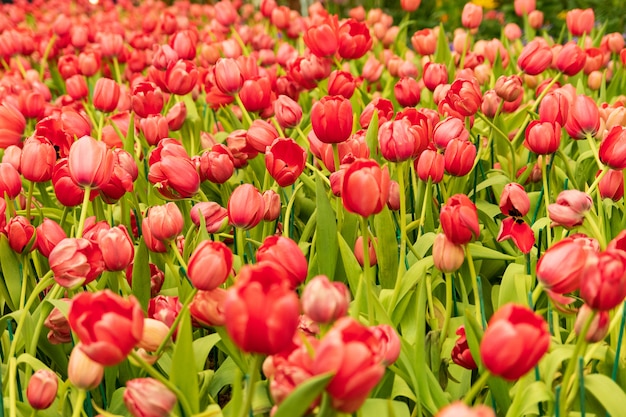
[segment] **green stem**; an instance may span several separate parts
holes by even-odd
[[[252,125],[253,121],[243,103],[240,98],[239,94],[235,94],[235,99],[242,112],[243,117],[245,120],[248,126],[246,127],[250,127]]]
[[[47,45],[43,55],[40,62],[39,74],[39,78],[43,83],[44,79],[44,74],[46,66],[48,62],[48,57],[57,38],[56,34],[53,34],[50,39]]]
[[[560,406],[561,412],[567,415],[567,400],[569,389],[570,381],[577,367],[578,361],[578,357],[582,355],[587,345],[585,337],[597,313],[596,311],[592,311],[584,325],[581,333],[578,335],[578,339],[571,357],[570,357],[562,382],[563,391],[560,400]]]
[[[491,375],[489,371],[484,370],[480,377],[475,381],[470,390],[464,399],[465,404],[472,405],[473,399],[479,394],[483,387],[487,382]]]
[[[425,216],[428,203],[430,199],[430,195],[432,187],[432,180],[433,179],[429,178],[426,184],[422,206],[420,214],[419,224],[417,238],[421,236],[424,230]]]
[[[149,375],[160,382],[167,387],[170,391],[176,395],[185,415],[189,417],[193,415],[192,410],[186,398],[179,388],[171,382],[158,372],[141,357],[135,351],[131,351],[130,356],[136,363],[141,368]]]
[[[548,207],[550,203],[549,194],[549,187],[548,189],[549,182],[547,166],[547,159],[545,156],[542,160],[542,177],[544,193],[545,211],[548,217]],[[551,234],[551,226],[546,227],[547,239],[547,249],[551,246],[552,241]]]
[[[242,263],[245,263],[245,259],[244,230],[238,227],[236,228],[235,229],[235,233],[236,243],[237,255],[241,257]]]
[[[179,263],[184,269],[186,275],[187,268],[188,270],[187,264],[184,260],[179,250],[175,240],[171,240],[173,241],[170,241],[170,247]]]
[[[33,196],[35,184],[33,181],[29,181],[29,185],[26,203],[26,217],[30,222],[31,218],[30,215]]]
[[[608,172],[609,170],[608,166],[603,166],[600,173],[595,179],[595,180],[586,192],[591,196],[594,191],[599,184],[599,183],[604,177]]]
[[[399,283],[406,270],[406,252],[407,248],[406,227],[407,222],[406,209],[406,197],[405,182],[406,162],[401,162],[398,166],[398,180],[400,199],[400,249],[398,270],[397,277],[397,283]]]
[[[118,60],[116,56],[113,56],[114,75],[115,75],[116,81],[119,84],[121,84],[121,74]]]
[[[105,116],[103,112],[100,112],[99,122],[98,124],[97,139],[99,142],[102,138],[102,133],[104,125],[104,122]]]
[[[588,211],[584,215],[586,223],[585,224],[586,227],[590,228],[595,237],[598,241],[601,249],[604,250],[606,247],[606,240],[604,235],[601,231],[598,225]]]
[[[252,362],[248,370],[249,380],[246,389],[246,395],[244,405],[240,410],[239,417],[244,417],[248,415],[248,414],[253,415],[253,412],[251,411],[252,401],[254,394],[254,387],[259,377],[259,369],[261,364],[262,356],[258,354],[252,354]]]
[[[81,213],[77,230],[76,235],[77,238],[81,238],[83,233],[84,225],[87,215],[88,206],[90,201],[91,186],[86,186],[84,189],[84,196],[81,209]]]
[[[369,233],[367,225],[368,221],[367,217],[359,216],[361,230],[363,250],[363,267],[364,283],[367,287],[368,313],[369,324],[373,326],[374,320],[374,311],[372,287],[374,284],[374,280],[370,278],[371,273],[370,272],[369,245]]]
[[[72,417],[79,417],[81,414],[86,396],[86,391],[83,389],[78,389],[78,394],[75,402],[73,408]]]
[[[452,275],[446,276],[443,272],[443,278],[445,282],[446,290],[446,303],[444,321],[442,327],[442,336],[440,339],[440,348],[442,348],[445,341],[447,337],[449,324],[452,314],[452,305],[453,301],[452,292]]]
[[[304,184],[301,182],[296,187],[293,192],[291,198],[290,198],[286,207],[285,214],[285,220],[284,224],[286,229],[287,234],[288,235],[286,236],[291,238],[290,233],[290,228],[288,227],[290,224],[294,203],[295,205],[296,195],[300,189],[301,189]]]
[[[337,143],[333,143],[332,145],[334,164],[334,172],[337,172],[340,168],[340,163],[341,163],[339,155],[338,145]]]
[[[10,417],[17,417],[17,360],[15,357],[9,357],[8,365],[9,369],[9,403]],[[14,344],[16,341],[14,338]]]
[[[588,132],[584,132],[588,143],[593,153],[594,158],[599,168],[602,169],[604,168],[604,164],[602,162],[599,157],[599,153],[596,145],[595,138],[591,136],[592,135]]]
[[[472,286],[472,291],[474,292],[475,312],[476,318],[479,324],[483,322],[481,310],[480,305],[480,299],[482,295],[479,293],[477,276],[472,255],[470,250],[469,245],[465,245],[465,250],[467,261],[469,267]]]

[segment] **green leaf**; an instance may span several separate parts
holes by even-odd
[[[527,302],[527,294],[520,291],[518,281],[520,281],[519,277],[525,273],[524,265],[512,263],[507,266],[502,279],[498,297],[498,305],[493,307],[496,309],[507,303],[516,303],[523,304]]]
[[[366,142],[370,150],[370,156],[380,164],[381,160],[378,143],[378,134],[379,126],[378,113],[379,112],[375,111],[372,116],[371,120],[366,133]]]
[[[340,233],[337,233],[339,248],[340,253],[350,289],[354,295],[358,287],[362,271],[361,267],[356,258],[353,251]]]
[[[440,24],[438,37],[436,51],[434,61],[435,62],[448,65],[452,62],[451,55],[445,29],[443,25],[444,24]],[[455,74],[451,74],[452,77]]]
[[[336,216],[332,208],[325,189],[323,181],[319,175],[316,178],[316,198],[318,218],[316,225],[316,244],[315,246],[318,258],[318,273],[325,275],[331,280],[333,280],[336,266],[338,250]]]
[[[519,390],[513,401],[505,417],[522,417],[534,414],[538,414],[538,409],[537,404],[553,400],[553,394],[543,381],[537,381],[531,383],[525,387],[520,394]]]
[[[194,351],[192,343],[192,331],[190,315],[188,309],[180,312],[183,316],[179,325],[179,329],[176,344],[174,348],[172,363],[172,372],[170,378],[173,383],[179,388],[190,404],[191,410],[195,413],[199,412],[198,383],[198,376],[195,366]]]
[[[312,378],[303,383],[299,384],[295,390],[281,403],[273,417],[300,417],[305,415],[313,402],[324,390],[330,381],[334,374],[330,373],[326,373]]]
[[[385,289],[393,288],[397,279],[398,263],[398,244],[395,233],[396,228],[388,226],[393,225],[393,221],[391,213],[386,206],[382,211],[374,217],[374,225],[378,242],[377,246],[378,248],[377,258],[379,267],[379,276],[381,287]],[[404,264],[402,267],[405,268]]]
[[[148,305],[151,295],[151,277],[149,263],[149,254],[144,239],[139,239],[139,245],[136,250],[133,268],[132,288],[133,294],[138,300],[145,312],[147,311]]]
[[[204,370],[207,357],[217,342],[221,340],[220,334],[214,333],[207,336],[197,339],[193,341],[193,348],[195,359],[196,370],[200,372]]]
[[[492,249],[483,246],[477,243],[470,243],[469,246],[473,259],[481,259],[500,260],[511,261],[515,260],[515,256],[508,255]]]
[[[15,311],[19,305],[22,275],[19,261],[14,251],[10,248],[7,236],[3,234],[0,237],[0,262],[3,278],[0,288],[0,292],[6,300],[7,304],[12,311]]]
[[[598,401],[604,408],[608,414],[614,417],[622,416],[624,412],[624,406],[626,403],[626,394],[620,386],[610,378],[602,374],[590,374],[584,376],[584,383],[586,391],[598,400]]]
[[[227,357],[217,370],[213,376],[210,382],[209,387],[209,393],[213,398],[217,398],[220,391],[225,386],[233,384],[235,377],[238,373],[238,368],[234,361],[229,357]]]
[[[388,399],[369,398],[364,403],[360,411],[360,415],[363,417],[409,417],[410,415],[408,407],[405,403]]]

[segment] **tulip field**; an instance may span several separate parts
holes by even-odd
[[[626,417],[626,352],[624,346],[626,283],[626,219],[624,205],[626,155],[626,52],[624,35],[589,8],[544,14],[536,0],[516,0],[499,10],[472,1],[459,8],[458,24],[445,18],[437,27],[421,27],[420,0],[400,0],[401,11],[315,2],[295,11],[275,0],[223,0],[209,4],[182,1],[17,0],[0,9],[0,417],[255,417],[512,417]]]

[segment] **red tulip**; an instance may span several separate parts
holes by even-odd
[[[306,163],[307,155],[306,151],[301,147],[291,138],[277,138],[271,145],[267,147],[265,158],[265,162],[266,168],[274,180],[282,187],[286,187],[295,183],[298,178],[303,171]]]
[[[181,95],[185,95],[191,92],[196,85],[198,77],[198,71],[192,61],[187,61],[180,59],[168,68],[165,74],[165,81],[167,88],[172,94]]]
[[[30,378],[26,392],[26,396],[29,403],[33,409],[38,410],[46,409],[52,405],[56,397],[58,388],[58,378],[55,373],[47,369],[39,369]]]
[[[359,323],[351,317],[345,317],[338,320],[320,342],[316,351],[315,360],[312,367],[315,374],[327,372],[334,372],[334,376],[326,388],[326,392],[330,395],[333,408],[343,413],[352,413],[359,409],[367,398],[372,389],[378,384],[385,371],[384,358],[381,341],[372,330]]]
[[[120,96],[120,88],[117,82],[108,78],[99,78],[95,85],[93,93],[93,104],[95,108],[103,112],[111,112],[117,108]]]
[[[234,158],[230,150],[225,146],[221,144],[217,144],[212,147],[210,151],[206,151],[199,157],[199,171],[201,180],[206,180],[218,184],[222,184],[232,177],[235,168],[234,163]]]
[[[507,216],[522,217],[526,215],[530,208],[530,201],[528,195],[522,186],[516,183],[509,183],[504,188],[501,195],[499,205],[501,212]]]
[[[219,58],[214,67],[215,84],[222,93],[229,95],[234,95],[241,89],[244,80],[236,60],[229,58]]]
[[[138,301],[132,296],[127,300],[106,289],[95,293],[83,292],[74,297],[68,314],[68,319],[71,327],[82,343],[81,350],[92,360],[105,366],[111,366],[122,362],[140,340],[142,336],[144,321],[142,309]]]
[[[158,191],[165,197],[171,199],[179,199],[190,198],[198,191],[200,184],[200,178],[194,164],[184,148],[177,140],[168,138],[160,141],[156,149],[151,152],[149,159],[150,169],[148,175],[148,179],[151,183],[156,185]]]
[[[597,253],[593,252],[589,254],[585,268],[581,276],[580,291],[580,296],[591,309],[605,311],[613,309],[622,303],[626,297],[626,252],[622,250],[609,249],[603,252]]]
[[[164,101],[161,89],[154,84],[149,82],[137,83],[133,89],[131,99],[132,110],[140,117],[146,117],[160,113],[163,107]]]
[[[134,258],[134,245],[124,225],[120,225],[98,233],[98,243],[102,253],[106,271],[123,271],[130,265]]]
[[[565,44],[558,54],[556,61],[556,65],[559,71],[569,76],[575,75],[583,69],[586,59],[586,53],[574,43],[570,41],[570,43]]]
[[[182,304],[177,297],[158,295],[150,299],[148,307],[148,317],[156,319],[171,327],[176,318],[180,312],[182,307]]]
[[[5,231],[7,235],[9,245],[13,251],[20,253],[29,252],[35,248],[36,238],[36,230],[35,228],[26,217],[18,215],[11,218],[6,226]]]
[[[127,381],[123,397],[124,403],[133,417],[165,417],[169,416],[176,403],[177,399],[176,395],[169,390],[165,385],[153,378],[138,378]]]
[[[422,78],[425,87],[432,92],[439,85],[448,84],[448,73],[447,68],[444,64],[440,64],[432,62],[428,62],[424,67],[424,70]]]
[[[300,122],[302,118],[302,109],[298,103],[286,95],[279,95],[273,104],[275,116],[279,124],[283,129],[296,127]]]
[[[291,239],[281,236],[268,236],[257,250],[256,256],[258,261],[268,261],[273,262],[286,272],[287,278],[292,288],[295,288],[306,280],[308,268],[307,260],[296,242]]]
[[[53,271],[55,280],[58,284],[66,288],[74,288],[82,285],[86,285],[95,279],[103,271],[105,267],[101,251],[97,245],[86,239],[82,238],[67,238],[60,241],[50,253],[49,258],[50,269]]]
[[[359,264],[360,264],[362,268],[365,264],[364,253],[363,236],[358,236],[355,241],[353,252],[356,259]],[[377,258],[374,245],[371,239],[368,239],[368,249],[369,263],[370,267],[371,267],[377,264]],[[375,237],[373,241],[377,241]]]
[[[224,310],[226,330],[233,341],[242,351],[266,354],[275,354],[284,349],[292,340],[298,324],[300,306],[296,293],[291,290],[289,281],[284,270],[272,262],[265,261],[252,265],[244,265],[239,272],[236,284],[229,289],[224,304]]]
[[[407,12],[413,12],[418,9],[421,3],[421,0],[401,0],[400,4],[402,9]]]
[[[526,74],[533,75],[540,74],[548,68],[552,62],[553,56],[550,48],[542,38],[531,40],[523,49],[518,58],[518,65]]]
[[[16,145],[20,143],[24,130],[26,127],[26,120],[23,114],[13,105],[5,101],[0,106],[0,148],[5,149],[11,145]]]
[[[59,242],[67,237],[65,232],[58,223],[48,218],[44,218],[42,223],[36,228],[36,247],[43,256],[47,258],[52,250]]]
[[[483,364],[493,374],[512,381],[520,378],[533,368],[548,350],[550,342],[550,334],[548,330],[548,325],[543,318],[526,307],[513,304],[507,304],[496,311],[490,320],[480,345],[480,353]]]
[[[22,189],[22,185],[21,178],[19,173],[10,163],[6,162],[2,162],[0,165],[0,197],[5,198],[14,199],[18,197]]]
[[[462,194],[456,194],[450,198],[442,208],[440,214],[440,220],[443,231],[449,240],[454,243],[460,245],[466,244],[479,235],[479,229],[478,216],[476,207],[466,195]]]
[[[330,16],[322,21],[319,21],[312,25],[304,32],[303,39],[305,44],[315,56],[322,57],[333,56],[337,51],[339,45],[338,34],[338,21],[336,16]]]
[[[437,34],[432,29],[428,28],[419,30],[414,33],[411,38],[411,43],[415,51],[422,56],[431,55],[435,53],[437,42]]]
[[[360,159],[352,163],[345,172],[341,191],[341,195],[344,207],[350,212],[366,217],[380,212],[384,207],[388,199],[390,177],[386,166],[381,169],[379,165],[373,160]]]
[[[76,74],[65,80],[66,84],[66,90],[68,94],[72,99],[76,100],[80,100],[84,99],[89,95],[89,91],[85,77],[81,74]],[[98,98],[102,99],[102,95]],[[117,103],[115,103],[115,104],[117,108]],[[119,85],[118,90],[119,92]]]
[[[514,2],[514,6],[515,14],[520,17],[533,11],[536,7],[536,0],[515,0]]]
[[[229,248],[223,243],[218,241],[207,241],[200,242],[189,258],[187,273],[193,285],[198,289],[204,291],[210,291],[217,288],[225,282],[231,272],[233,261],[233,255]]]
[[[181,211],[175,203],[170,202],[163,205],[150,207],[146,215],[145,219],[147,219],[150,231],[153,237],[158,240],[164,242],[169,242],[175,239],[182,233],[184,222]]]
[[[438,183],[443,179],[444,173],[444,155],[433,149],[427,149],[421,153],[419,157],[415,162],[415,167],[418,176],[422,181],[426,182],[430,179],[434,184]]]
[[[45,182],[51,180],[52,176],[52,172],[56,161],[56,151],[51,143],[45,137],[39,136],[32,136],[24,142],[24,146],[21,153],[20,162],[21,172],[25,179],[35,182]]]
[[[278,132],[272,124],[264,120],[258,119],[253,121],[246,134],[246,138],[248,145],[252,147],[256,151],[264,154],[266,152],[266,148],[272,144],[279,136]]]
[[[626,168],[626,128],[619,126],[614,126],[601,143],[599,149],[599,155],[600,159],[603,163],[616,170],[622,170]]]
[[[537,264],[536,271],[537,278],[546,289],[558,294],[564,294],[572,292],[578,289],[583,278],[583,274],[588,256],[595,251],[594,247],[585,239],[576,239],[571,237],[562,240],[548,249],[539,260]]]
[[[589,195],[583,192],[576,190],[565,190],[560,193],[557,198],[555,203],[551,204],[547,207],[549,216],[552,221],[557,224],[567,228],[572,228],[581,225],[584,220],[585,213],[589,211],[593,205],[593,201]]]
[[[359,22],[353,19],[348,19],[338,28],[338,55],[345,59],[358,59],[365,55],[371,48],[373,43],[368,26],[363,22]]]
[[[272,95],[271,84],[269,78],[258,76],[245,80],[239,93],[241,101],[248,112],[259,112],[271,106],[271,93]]]
[[[462,118],[474,115],[480,108],[482,100],[482,96],[479,85],[476,79],[472,78],[471,80],[467,79],[457,79],[452,83],[443,100],[439,102],[438,107],[440,114],[448,113],[448,115]]]
[[[574,9],[567,12],[566,17],[566,24],[569,31],[573,36],[582,36],[585,34],[590,34],[594,26],[595,20],[594,10],[590,8],[582,10],[583,9]]]
[[[137,123],[147,142],[150,146],[158,145],[159,141],[169,136],[169,126],[166,117],[160,114],[150,115],[140,119]]]
[[[329,75],[328,80],[328,94],[331,96],[342,96],[348,99],[350,99],[354,93],[355,89],[357,86],[358,80],[350,72],[344,71],[335,70]]]
[[[468,174],[472,170],[477,152],[476,147],[473,143],[457,139],[453,139],[448,142],[443,154],[444,158],[444,167],[447,173],[451,175],[460,177]]]
[[[557,151],[559,147],[561,139],[561,127],[559,123],[543,122],[536,120],[531,122],[530,122],[525,131],[525,135],[524,146],[532,152],[541,155],[546,155],[551,154]]]
[[[598,190],[602,198],[609,198],[616,202],[622,199],[624,195],[624,180],[622,171],[615,170],[609,169],[606,175],[602,178],[598,184]],[[601,171],[597,171],[599,172],[595,175],[600,175]]]
[[[558,123],[563,127],[567,122],[569,113],[570,103],[568,96],[563,90],[557,89],[557,90],[549,92],[542,100],[539,106],[539,111],[540,121],[543,122]]]
[[[321,142],[328,143],[339,143],[348,139],[352,132],[353,124],[353,116],[352,107],[350,101],[344,97],[340,96],[326,96],[314,104],[311,110],[311,122],[313,130],[316,136]]]
[[[75,183],[81,187],[89,187],[93,189],[98,189],[110,180],[113,170],[114,158],[113,154],[106,146],[103,142],[100,142],[89,136],[83,136],[71,146],[68,159],[68,166],[70,176]]]
[[[481,6],[469,2],[465,4],[463,9],[461,18],[463,26],[469,29],[475,29],[479,27],[483,17],[483,10]]]
[[[471,370],[476,369],[477,367],[476,363],[472,356],[466,337],[466,334],[464,326],[460,326],[455,333],[459,336],[455,343],[451,353],[452,361],[458,365],[466,369]]]
[[[265,208],[263,198],[260,192],[252,184],[243,184],[235,188],[228,201],[228,217],[231,225],[244,229],[250,229],[256,226],[262,220]]]
[[[128,192],[133,191],[133,184],[138,176],[138,169],[134,159],[129,153],[119,148],[115,148],[112,150],[114,157],[114,166],[112,175],[110,181],[100,188],[100,194],[105,203],[112,204],[116,202]]]
[[[596,134],[600,126],[600,116],[597,104],[589,97],[585,95],[577,95],[569,110],[567,123],[565,125],[566,130],[572,139],[580,139],[585,138],[587,134],[593,136]]]
[[[176,31],[169,39],[169,44],[176,52],[179,59],[190,60],[194,60],[196,56],[198,36],[198,34],[190,29]]]
[[[521,219],[512,217],[508,217],[502,221],[499,233],[496,239],[499,242],[511,238],[516,246],[525,254],[529,253],[534,245],[535,241],[534,233],[530,226]]]

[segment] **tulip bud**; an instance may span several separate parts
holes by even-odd
[[[588,343],[595,343],[601,341],[607,335],[610,322],[609,311],[597,311],[589,326],[587,333],[584,335],[585,339]],[[583,304],[579,310],[576,319],[574,327],[576,333],[580,338],[580,335],[588,321],[593,311],[587,304]]]
[[[150,318],[144,318],[143,333],[140,341],[138,342],[137,347],[143,349],[148,352],[156,352],[158,348],[163,342],[167,336],[170,328],[164,323],[158,320]]]
[[[576,190],[565,190],[558,195],[556,202],[548,206],[548,213],[550,218],[553,222],[566,228],[572,228],[581,225],[584,220],[585,213],[589,211],[593,205],[593,201],[589,195],[583,192]]]
[[[242,184],[233,191],[228,202],[228,217],[231,225],[247,230],[253,228],[260,222],[263,217],[265,209],[263,197],[259,191],[251,184]]]
[[[304,289],[301,297],[302,309],[307,316],[319,323],[329,323],[347,314],[350,301],[350,293],[345,284],[338,282],[330,282],[327,277],[322,274],[311,279]]]
[[[58,388],[58,379],[55,373],[47,369],[39,369],[32,375],[27,387],[26,394],[29,404],[36,410],[40,410],[47,409],[55,400]]]
[[[365,263],[364,256],[363,237],[359,236],[355,241],[354,252],[355,257],[362,267]],[[368,240],[368,246],[369,266],[371,267],[377,264],[377,258],[374,246],[369,238]]]
[[[124,403],[133,417],[165,417],[169,416],[177,400],[176,396],[164,385],[160,382],[152,378],[137,378],[127,382],[123,397]]]
[[[205,240],[200,243],[189,258],[188,269],[187,273],[192,284],[199,290],[208,291],[215,289],[224,283],[231,272],[233,260],[233,255],[229,248],[222,242]]]
[[[280,215],[281,211],[281,200],[279,194],[272,190],[267,190],[262,193],[265,209],[263,219],[265,221],[274,221],[278,219]]]
[[[451,355],[453,362],[462,367],[469,370],[477,369],[477,364],[472,356],[467,340],[464,326],[460,326],[455,333],[459,336],[452,350]]]
[[[459,269],[465,260],[465,253],[462,246],[453,243],[447,238],[445,234],[442,233],[437,235],[434,241],[432,250],[433,256],[433,260],[435,267],[444,273],[452,273]]]
[[[198,291],[194,297],[189,307],[189,310],[193,319],[201,325],[206,327],[215,326],[222,326],[225,324],[224,309],[224,302],[227,292],[223,289],[218,287],[210,291]]]
[[[75,387],[80,389],[89,390],[96,388],[100,383],[104,375],[104,366],[101,364],[92,360],[85,354],[81,348],[82,344],[78,343],[71,352],[68,364],[68,379]]]

